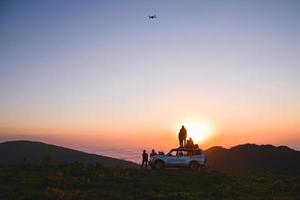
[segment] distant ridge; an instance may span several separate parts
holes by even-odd
[[[208,165],[210,169],[229,172],[254,171],[266,171],[278,173],[291,174],[300,174],[300,152],[292,149],[286,146],[280,146],[276,147],[272,145],[241,144],[228,149],[218,146],[209,148],[205,151],[208,161]]]
[[[209,169],[227,172],[264,171],[287,174],[300,174],[300,152],[292,149],[286,146],[261,145],[251,144],[241,144],[228,149],[218,146],[212,147],[204,151],[205,152],[208,162],[207,162]],[[107,167],[135,168],[139,165],[133,162],[132,162],[104,156],[82,152],[80,151],[35,141],[25,141],[11,141],[0,143],[0,164],[63,164],[75,162],[80,162],[90,164],[95,164],[97,163]]]
[[[90,164],[95,164],[97,163],[109,167],[119,167],[126,168],[137,167],[138,165],[132,162],[99,155],[87,153],[71,149],[45,143],[33,141],[10,141],[6,142],[0,143],[0,164],[41,164],[45,163],[50,164],[62,164],[74,162],[80,162]]]

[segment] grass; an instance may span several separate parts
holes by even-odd
[[[0,199],[46,199],[65,200],[72,199],[76,200],[91,199],[159,199],[181,200],[206,199],[300,199],[300,176],[293,176],[265,173],[250,172],[238,174],[229,174],[217,172],[195,172],[188,170],[166,170],[160,171],[133,169],[128,169],[106,168],[99,166],[85,165],[78,163],[68,165],[20,166],[4,165],[0,166]]]

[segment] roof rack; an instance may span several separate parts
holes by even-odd
[[[171,150],[197,150],[201,148],[197,147],[199,148],[195,147],[177,147],[179,148],[175,148]]]

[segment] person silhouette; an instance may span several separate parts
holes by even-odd
[[[191,137],[187,140],[186,145],[187,147],[194,148],[194,143]]]
[[[153,148],[152,151],[150,155],[150,158],[156,155],[157,155],[157,154]]]
[[[179,142],[180,147],[184,147],[186,145],[187,131],[183,125],[182,126],[181,128],[178,136]]]
[[[143,150],[142,157],[142,162],[141,167],[142,169],[145,163],[145,168],[149,167],[148,166],[148,155],[146,151],[147,150]]]

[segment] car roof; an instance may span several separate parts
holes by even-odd
[[[185,147],[181,147],[177,148],[171,149],[171,151],[188,151],[199,150],[199,148],[195,148]]]

